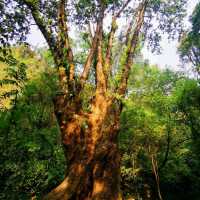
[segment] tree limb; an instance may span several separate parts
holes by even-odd
[[[56,42],[54,37],[52,33],[49,31],[44,19],[41,14],[37,5],[37,4],[34,3],[34,1],[27,0],[23,0],[24,4],[28,7],[31,12],[31,13],[36,24],[42,33],[52,53],[55,59],[55,53],[54,51],[56,46]]]
[[[81,73],[80,79],[81,89],[84,85],[84,84],[88,77],[89,73],[92,63],[95,53],[97,49],[97,45],[100,33],[100,30],[102,25],[103,17],[102,19],[102,14],[99,14],[99,16],[97,22],[96,30],[94,36],[92,40],[91,48],[87,57],[86,61],[84,65],[82,75]]]
[[[136,26],[133,33],[132,37],[129,39],[128,44],[125,64],[122,70],[122,73],[119,86],[117,90],[119,95],[123,95],[124,96],[126,91],[129,74],[131,67],[133,63],[133,58],[135,53],[139,38],[140,30],[143,24],[144,20],[144,16],[146,9],[148,1],[146,0],[144,0],[139,6],[138,13],[138,17],[136,22]]]
[[[103,25],[104,11],[104,7],[105,6],[101,5],[100,17],[99,22],[99,30],[97,46],[97,57],[96,74],[96,81],[97,79],[96,91],[99,95],[99,93],[104,93],[106,90],[106,83],[105,76],[103,68],[103,63],[102,48],[103,32]]]
[[[104,70],[106,78],[106,82],[107,81],[111,68],[111,54],[113,42],[114,37],[117,27],[116,23],[116,19],[114,16],[112,20],[111,30],[109,34],[108,43],[108,45],[106,51],[106,55],[104,65]]]
[[[132,0],[127,0],[118,12],[116,13],[115,18],[118,18],[127,6],[130,2]]]
[[[80,80],[81,86],[82,88],[84,84],[88,77],[90,69],[94,56],[97,46],[98,37],[99,31],[99,26],[97,23],[96,31],[92,41],[91,49],[90,50],[85,63],[83,69],[83,71],[80,77]]]
[[[69,66],[69,70],[67,75],[70,81],[74,80],[74,74],[75,68],[73,60],[73,54],[72,49],[70,45],[68,33],[67,22],[66,16],[65,9],[66,0],[60,0],[58,10],[58,22],[59,28],[58,39],[58,43],[59,49],[63,52],[60,52],[61,60],[60,66],[64,67],[63,64],[65,60],[65,57],[68,62]]]
[[[112,19],[111,28],[108,39],[108,46],[107,46],[105,59],[104,66],[104,71],[106,79],[106,81],[107,81],[109,74],[111,70],[111,54],[113,42],[115,33],[117,29],[117,23],[116,21],[117,19],[127,6],[130,2],[132,0],[127,0],[125,3],[118,12],[114,15]]]
[[[90,22],[88,22],[88,30],[90,41],[90,46],[92,44],[93,36],[92,32],[92,28]]]

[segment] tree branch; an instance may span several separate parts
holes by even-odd
[[[93,37],[92,30],[90,22],[88,22],[88,29],[90,40],[90,46],[92,43]]]
[[[117,27],[116,23],[116,19],[117,18],[113,17],[112,22],[111,30],[109,34],[108,43],[108,45],[106,51],[106,55],[104,65],[104,73],[105,71],[106,81],[107,81],[111,68],[111,54],[113,42],[114,37]]]
[[[117,90],[119,95],[123,95],[124,97],[127,88],[127,84],[130,70],[133,63],[133,58],[135,53],[139,38],[140,30],[143,24],[144,20],[144,16],[146,9],[148,1],[146,0],[144,0],[139,6],[138,13],[138,17],[136,22],[136,26],[133,33],[132,37],[129,39],[128,40],[128,44],[125,64],[122,70],[122,73],[120,82],[119,86]],[[127,35],[128,39],[129,38],[128,36],[130,35]]]
[[[32,1],[28,0],[23,0],[24,3],[28,8],[30,10],[35,22],[39,29],[42,33],[49,47],[54,58],[55,63],[59,69],[58,69],[60,84],[61,90],[66,94],[68,89],[67,84],[67,78],[64,67],[62,66],[61,68],[61,62],[60,64],[61,59],[63,62],[63,58],[61,54],[57,45],[59,40],[57,42],[52,32],[50,31],[49,30],[46,24],[45,20],[41,14],[39,10],[38,5]],[[63,0],[62,3],[62,7],[61,4],[58,10],[59,10],[59,15],[62,9],[62,16],[62,18],[64,14]],[[59,17],[58,17],[60,21],[59,20],[60,27],[61,29],[61,23],[63,23],[63,19],[63,17],[61,21],[61,16]],[[65,25],[63,24],[63,28],[65,28]]]
[[[67,62],[68,60],[69,67],[68,74],[67,75],[70,81],[74,80],[74,74],[75,68],[73,60],[73,54],[72,49],[70,45],[68,33],[67,22],[66,16],[65,9],[66,0],[60,0],[58,10],[58,23],[59,27],[58,40],[58,49],[62,51],[61,53],[60,51],[60,57],[61,61],[60,66],[64,67],[63,64],[66,58]]]
[[[100,33],[100,29],[102,28],[101,25],[102,27],[102,22],[103,20],[101,12],[99,16],[100,17],[98,17],[96,29],[94,36],[92,40],[91,48],[87,57],[86,61],[84,65],[82,75],[81,73],[80,79],[81,89],[84,85],[84,84],[88,77],[89,73],[92,63],[95,53],[97,49],[97,45]]]
[[[88,77],[89,73],[93,58],[94,58],[95,50],[96,52],[98,38],[99,30],[99,26],[97,23],[96,31],[92,41],[91,49],[90,50],[85,63],[83,69],[83,71],[80,78],[81,86],[83,86]]]
[[[56,43],[55,39],[53,35],[48,29],[48,27],[47,27],[44,19],[39,11],[37,4],[33,3],[34,1],[27,0],[23,0],[24,4],[28,7],[31,12],[31,13],[36,24],[42,33],[52,53],[55,59],[56,55],[55,57],[55,53],[54,50],[55,52]]]
[[[99,22],[99,30],[97,46],[97,57],[96,74],[96,78],[97,82],[96,89],[97,94],[101,93],[105,93],[106,89],[106,83],[105,76],[103,68],[103,63],[102,48],[103,32],[103,25],[104,11],[104,7],[105,6],[101,5],[100,17]]]
[[[113,16],[112,21],[111,28],[108,39],[108,45],[106,51],[106,55],[104,65],[104,71],[106,79],[106,83],[108,78],[108,77],[111,70],[111,55],[113,42],[115,33],[117,29],[117,23],[116,21],[117,19],[127,6],[130,2],[132,0],[127,0],[125,3],[117,13]]]
[[[130,2],[132,0],[127,0],[118,12],[116,13],[115,18],[118,18],[127,6]]]

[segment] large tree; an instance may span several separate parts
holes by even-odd
[[[138,51],[138,43],[147,39],[154,50],[157,49],[161,35],[165,32],[174,37],[176,33],[181,31],[181,22],[184,15],[184,10],[185,0],[148,0],[136,1],[128,0],[124,1],[116,0],[97,0],[95,1],[83,0],[70,1],[64,0],[55,1],[51,0],[4,0],[0,5],[0,21],[2,25],[0,39],[3,46],[7,46],[8,41],[24,40],[26,34],[29,30],[31,24],[34,22],[42,33],[48,45],[54,59],[55,67],[57,68],[59,79],[59,90],[54,100],[55,113],[60,129],[63,146],[67,162],[67,168],[65,178],[61,184],[50,192],[45,198],[58,200],[65,199],[80,199],[113,200],[122,199],[120,188],[120,156],[117,141],[120,124],[119,125],[120,114],[123,107],[122,100],[126,95],[129,73],[134,62],[134,58]],[[89,39],[89,48],[84,50],[88,53],[84,62],[78,63],[75,58],[72,39],[69,35],[69,30],[71,26],[84,33],[88,27],[88,32],[86,35]],[[87,100],[83,102],[83,97],[88,84],[92,86],[93,90],[93,94]],[[119,50],[113,52],[113,47],[120,44]],[[111,26],[108,28],[106,21],[111,20]],[[120,17],[120,22],[121,27],[116,26]],[[126,26],[121,24],[128,22]],[[115,75],[115,81],[111,81]],[[85,110],[85,104],[89,107]]]

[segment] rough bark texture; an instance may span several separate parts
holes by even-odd
[[[68,159],[68,172],[64,181],[60,185],[47,195],[46,199],[59,200],[63,199],[68,200],[86,200],[93,199],[97,200],[104,199],[115,200],[122,199],[120,191],[120,157],[117,144],[117,135],[119,128],[119,106],[113,106],[113,99],[99,94],[95,99],[92,105],[91,113],[85,114],[72,109],[75,106],[67,105],[70,107],[63,108],[63,113],[57,111],[60,126],[62,135],[62,140],[66,155]]]

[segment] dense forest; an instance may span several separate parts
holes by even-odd
[[[196,5],[189,19],[190,26],[186,28],[183,19],[187,17],[187,0],[143,0],[139,1],[127,0],[61,0],[57,1],[49,0],[2,0],[0,4],[0,185],[0,199],[11,200],[41,199],[52,200],[194,200],[200,200],[200,45],[200,2]],[[142,51],[147,45],[149,51],[156,53],[162,52],[160,44],[164,35],[170,40],[178,40],[179,44],[177,49],[182,65],[179,70],[151,64],[149,60],[145,59]],[[31,31],[32,23],[41,32],[46,42],[45,47],[34,47],[27,43],[27,36]]]

